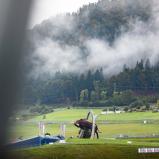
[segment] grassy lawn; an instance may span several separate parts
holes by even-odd
[[[58,144],[44,146],[36,148],[12,151],[11,158],[15,158],[17,159],[21,158],[28,159],[159,159],[159,154],[138,154],[138,147],[159,147],[159,139],[134,139],[114,139],[114,137],[120,134],[124,134],[130,136],[141,136],[145,135],[159,134],[159,129],[158,122],[145,124],[142,122],[145,120],[159,120],[159,114],[150,112],[139,112],[118,114],[100,115],[97,121],[106,121],[106,123],[98,125],[101,132],[99,140],[95,139],[94,140],[84,139],[79,139],[76,137],[78,134],[78,129],[74,126],[72,122],[78,119],[86,117],[87,113],[90,110],[84,109],[62,109],[46,115],[46,119],[43,119],[43,115],[37,116],[24,122],[19,122],[14,125],[9,131],[9,135],[11,139],[15,139],[18,137],[23,136],[24,139],[34,136],[38,135],[38,121],[53,122],[59,122],[55,124],[46,124],[46,132],[56,135],[60,133],[59,128],[61,122],[66,122],[66,140],[67,144],[62,145]],[[94,109],[95,114],[101,114],[101,109]],[[73,136],[73,138],[69,137]]]
[[[99,128],[101,132],[100,137],[103,138],[114,137],[120,134],[123,134],[131,136],[137,136],[146,135],[159,134],[159,123],[155,123],[143,124],[144,119],[145,120],[158,120],[159,122],[159,115],[158,113],[146,112],[135,112],[131,113],[114,114],[104,115],[100,115],[97,121],[98,122],[102,121],[106,121],[108,123],[104,124],[98,124]],[[46,124],[46,132],[48,132],[54,135],[56,135],[60,133],[60,122],[66,122],[66,137],[74,136],[75,138],[78,134],[78,129],[74,126],[72,122],[76,121],[78,119],[86,117],[87,113],[90,110],[86,109],[62,109],[49,114],[46,114],[46,119],[43,119],[43,115],[37,116],[24,122],[19,122],[14,125],[9,131],[9,135],[11,139],[15,139],[20,136],[23,136],[23,138],[27,138],[38,135],[38,123],[39,121],[52,122],[59,122],[56,124]],[[94,114],[100,114],[102,110],[100,109],[93,109]],[[136,122],[136,121],[140,121],[141,122]]]
[[[122,121],[127,120],[125,121],[129,120],[128,121],[134,120],[132,121],[139,120],[143,120],[141,121],[146,120],[159,120],[159,114],[157,113],[153,113],[150,111],[146,112],[136,112],[128,113],[114,114],[110,114],[105,117],[106,116],[100,116],[100,118],[98,119],[105,120],[103,119],[110,120]]]
[[[143,136],[155,134],[159,134],[159,126],[156,124],[139,124],[133,123],[135,124],[129,123],[131,124],[99,124],[99,128],[102,133],[99,134],[101,138],[110,138],[118,136],[120,134],[124,134],[130,136]],[[39,132],[38,131],[38,124],[34,123],[22,123],[14,126],[10,131],[10,137],[11,139],[15,139],[21,136],[23,136],[23,138],[29,138],[33,136],[37,136]],[[66,137],[72,137],[70,136],[76,137],[78,134],[78,128],[77,128],[72,124],[67,124],[66,127]],[[48,132],[52,134],[52,135],[56,135],[60,133],[60,125],[58,124],[48,124],[50,125],[46,125],[46,132]]]
[[[77,138],[71,139],[73,138],[69,138],[66,140],[67,144],[73,144],[78,145],[76,144],[89,145],[100,144],[119,145],[136,146],[140,146],[144,147],[155,146],[153,147],[159,146],[159,138],[152,138],[140,139],[136,138],[124,139],[116,139],[112,138],[100,139],[90,139],[92,140],[88,139],[81,139]],[[131,144],[129,143],[131,140]]]
[[[84,118],[86,117],[88,112],[89,112],[89,109],[61,109],[61,111],[56,111],[52,113],[46,114],[46,119],[43,119],[43,115],[40,115],[36,117],[29,120],[30,122],[33,121],[42,121],[40,120],[46,121],[50,121],[65,122],[69,121],[70,122],[74,121],[78,119]],[[103,109],[93,109],[93,112],[99,116],[98,118],[99,122],[100,120],[111,121],[127,121],[127,120],[131,121],[135,121],[142,120],[140,121],[147,120],[159,120],[159,114],[157,113],[152,113],[151,111],[147,112],[141,112],[125,113],[117,114],[99,115]]]
[[[43,120],[43,116],[38,116],[29,120],[25,122],[20,122],[16,123],[10,130],[9,133],[10,139],[8,140],[13,140],[21,136],[23,137],[23,139],[29,138],[35,136],[39,134],[38,126],[38,122],[41,121],[50,122],[48,121],[55,122],[59,122],[58,124],[47,124],[45,125],[46,129],[46,132],[48,132],[52,134],[52,135],[56,135],[60,133],[60,122],[67,122],[66,125],[66,138],[70,137],[71,136],[76,137],[78,134],[78,130],[71,122],[81,118],[86,117],[88,110],[86,109],[62,109],[49,114],[46,114],[46,119]],[[102,119],[107,118],[106,122],[108,122],[109,123],[105,124],[98,124],[99,128],[102,133],[100,135],[101,138],[110,138],[118,136],[121,134],[124,134],[130,136],[143,136],[155,134],[159,134],[159,128],[158,124],[151,124],[153,123],[147,124],[143,124],[143,122],[137,123],[139,122],[134,122],[137,120],[154,119],[154,120],[159,119],[159,117],[158,113],[146,112],[134,112],[132,113],[115,114],[103,115],[99,116],[98,121]],[[100,114],[101,110],[102,109],[94,109],[95,114]],[[125,119],[135,121],[128,123],[122,121],[127,120]],[[114,124],[109,122],[110,121],[115,121]],[[117,122],[121,123],[119,124],[115,123]]]
[[[79,143],[77,144],[75,143],[62,145],[56,144],[58,145],[51,145],[45,146],[38,148],[29,149],[14,151],[10,154],[10,158],[23,159],[157,159],[159,158],[159,154],[138,154],[138,148],[144,146],[136,145],[129,145],[109,143],[99,143],[102,141],[95,141],[91,143],[91,141],[88,142],[85,140],[82,141],[75,141]],[[150,147],[152,146],[147,146]]]
[[[28,121],[41,121],[41,120],[45,121],[49,121],[64,122],[71,122],[77,120],[77,119],[86,118],[87,114],[89,111],[89,109],[63,109],[60,111],[61,110],[57,111],[56,111],[52,113],[46,114],[46,119],[43,120],[43,115],[40,115],[34,118],[33,118],[30,120]],[[96,114],[101,114],[99,113],[103,110],[99,109],[93,109],[93,112]]]

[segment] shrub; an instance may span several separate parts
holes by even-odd
[[[35,106],[31,108],[30,109],[31,114],[32,113],[36,113],[43,114],[49,113],[54,111],[51,107],[43,105],[44,106]]]
[[[139,100],[137,100],[133,102],[129,105],[131,108],[139,107],[137,108],[140,109],[140,106],[144,106],[144,105],[143,101]]]
[[[127,107],[125,107],[124,110],[126,112],[128,112],[129,108]]]
[[[158,109],[154,108],[152,111],[152,113],[157,113],[158,111]]]

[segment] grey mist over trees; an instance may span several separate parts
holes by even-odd
[[[114,0],[109,1],[107,0],[102,0],[97,3],[94,3],[81,7],[77,13],[62,15],[58,15],[42,22],[41,24],[37,25],[31,30],[28,31],[28,38],[29,44],[26,51],[30,53],[29,63],[31,61],[32,70],[30,74],[34,77],[38,77],[40,75],[47,74],[54,75],[57,71],[77,73],[83,73],[88,71],[89,69],[94,70],[97,68],[103,68],[103,72],[106,77],[109,77],[120,72],[125,64],[130,68],[135,67],[137,61],[149,58],[152,65],[155,65],[158,61],[159,51],[159,47],[158,43],[159,39],[159,30],[158,7],[159,5],[157,0]]]
[[[27,66],[24,72],[27,76],[23,92],[23,103],[30,105],[54,105],[59,104],[79,106],[126,106],[134,107],[139,106],[146,106],[148,109],[150,103],[156,103],[159,98],[159,47],[158,43],[159,39],[159,2],[156,0],[110,0],[101,0],[101,1],[84,6],[75,13],[63,15],[58,15],[42,22],[41,24],[37,25],[31,30],[28,31],[28,36],[26,48],[27,57],[25,62]]]

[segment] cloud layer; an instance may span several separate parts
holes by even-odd
[[[65,33],[69,34],[69,33],[73,32],[76,25],[74,17],[70,16],[58,16],[43,22],[43,24],[37,29],[35,26],[34,30],[35,34],[31,37],[34,48],[32,55],[32,61],[34,68],[31,75],[38,76],[44,73],[48,73],[53,75],[56,71],[73,72],[79,73],[87,71],[89,69],[94,69],[102,67],[105,75],[108,76],[119,73],[122,69],[124,64],[130,67],[134,67],[137,61],[149,58],[152,65],[155,65],[159,60],[159,19],[158,4],[157,0],[155,0],[150,3],[150,1],[145,2],[153,7],[152,8],[151,18],[148,22],[144,22],[139,19],[130,19],[129,24],[129,30],[125,32],[123,31],[119,37],[117,37],[111,45],[108,41],[98,38],[92,38],[82,35],[78,38],[80,43],[82,43],[82,47],[87,51],[84,52],[80,45],[72,45],[68,43],[63,43],[63,39],[54,40],[54,37],[65,36]],[[125,0],[120,2],[116,3],[110,2],[112,6],[111,10],[117,7],[117,4],[120,3],[121,4],[120,8],[125,8]],[[138,6],[139,3],[130,0],[126,0],[133,3],[133,7]],[[141,6],[144,0],[138,0]],[[125,30],[122,27],[121,30]],[[41,31],[44,30],[44,32]],[[76,34],[76,32],[73,33]]]

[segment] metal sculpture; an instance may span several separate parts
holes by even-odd
[[[98,139],[99,137],[99,133],[98,135],[99,130],[97,125],[96,123],[97,115],[94,114],[93,111],[89,111],[86,118],[78,120],[74,123],[75,126],[79,128],[80,128],[79,134],[79,138],[89,138],[93,139],[95,136],[95,134]],[[90,123],[89,118],[92,118],[90,119],[91,121]]]

